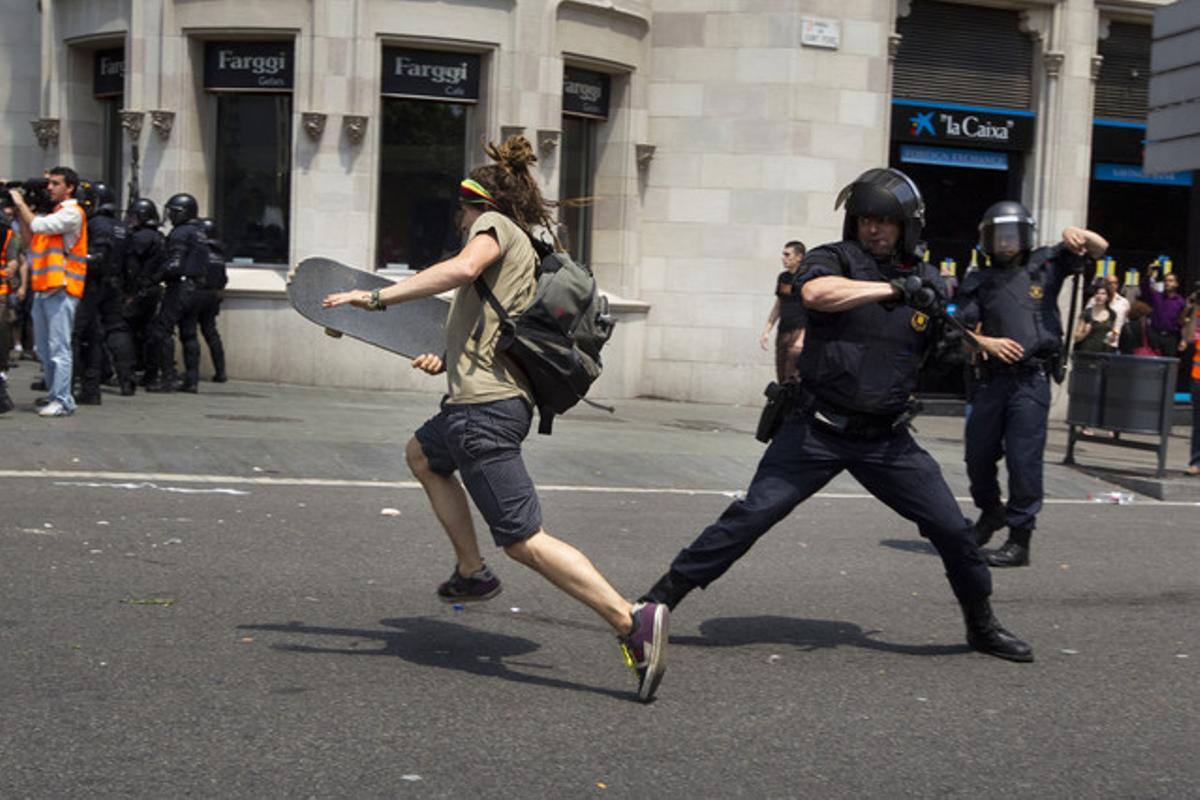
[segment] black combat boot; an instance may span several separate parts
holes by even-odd
[[[77,405],[95,405],[97,406],[102,404],[102,398],[99,389],[82,391],[76,398]]]
[[[173,393],[177,391],[178,387],[178,383],[172,379],[161,379],[145,385],[144,390],[149,393]]]
[[[1002,547],[987,554],[986,559],[989,566],[1001,568],[1028,566],[1030,562],[1030,542],[1032,531],[1028,529],[1011,529],[1008,539]]]
[[[977,651],[1000,658],[1017,662],[1030,662],[1034,660],[1032,649],[1029,645],[1004,628],[994,616],[989,601],[985,599],[961,603],[966,623],[968,644]]]
[[[982,547],[988,543],[994,533],[1006,525],[1006,511],[1005,506],[1001,504],[989,508],[983,511],[973,526],[973,536],[977,546]]]
[[[6,413],[10,411],[14,408],[14,403],[9,394],[7,386],[7,380],[0,378],[0,414]]]
[[[211,379],[213,383],[224,383],[228,381],[225,365],[225,359],[223,349],[220,345],[214,350],[211,342],[209,343],[214,369],[214,373]]]
[[[676,572],[668,571],[639,600],[639,602],[655,602],[664,604],[673,611],[675,607],[695,586],[693,582]]]

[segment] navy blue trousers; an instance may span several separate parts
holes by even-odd
[[[1004,456],[1008,477],[1009,498],[1006,510],[1006,521],[1010,528],[1033,530],[1043,501],[1043,464],[1050,396],[1049,379],[1041,372],[996,372],[975,385],[973,402],[965,428],[965,459],[972,498],[977,508],[986,509],[1001,505],[1002,499],[998,476],[998,461]]]
[[[870,493],[905,518],[917,524],[919,533],[933,544],[941,558],[952,589],[959,600],[966,603],[989,597],[992,587],[990,571],[970,534],[971,524],[964,517],[935,460],[904,430],[880,440],[868,441],[849,439],[816,427],[805,416],[785,421],[765,452],[744,499],[736,500],[690,545],[678,554],[669,568],[704,588],[731,567],[764,533],[840,473],[847,469]]]

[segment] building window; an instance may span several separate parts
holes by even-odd
[[[377,268],[420,269],[438,262],[458,250],[462,243],[457,227],[458,185],[466,173],[465,153],[471,106],[466,104],[384,97],[382,107]]]
[[[607,120],[609,111],[610,77],[606,74],[566,65],[563,72],[561,166],[559,191],[560,209],[560,239],[574,260],[581,264],[590,265],[592,256],[593,213],[598,134],[600,126]]]
[[[290,94],[231,93],[218,95],[214,199],[212,212],[222,233],[227,258],[248,263],[288,264],[292,119],[292,99]]]
[[[559,192],[560,202],[559,221],[563,229],[564,244],[571,256],[577,263],[590,265],[592,232],[594,179],[597,132],[597,121],[582,117],[564,116],[562,124],[562,165]]]

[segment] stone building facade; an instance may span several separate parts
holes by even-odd
[[[701,402],[756,402],[774,368],[755,336],[769,312],[781,245],[792,238],[815,244],[840,237],[842,216],[832,208],[838,190],[866,168],[892,162],[929,176],[932,219],[942,206],[962,206],[977,217],[993,184],[1018,194],[1040,219],[1043,239],[1053,240],[1065,224],[1087,224],[1096,174],[1092,149],[1104,36],[1110,24],[1147,28],[1161,0],[1006,0],[946,3],[925,0],[259,0],[249,3],[228,0],[3,0],[3,61],[15,79],[0,91],[0,174],[21,177],[60,162],[161,203],[176,191],[191,191],[236,244],[222,322],[232,377],[362,387],[441,389],[441,382],[416,375],[393,357],[347,340],[330,340],[291,311],[284,296],[287,267],[315,254],[402,276],[444,250],[455,175],[483,161],[481,143],[521,131],[535,143],[547,196],[592,198],[565,211],[573,251],[592,266],[621,318],[597,394],[609,397],[654,396]],[[917,43],[929,34],[947,42],[971,34],[958,45],[974,54],[977,41],[1007,42],[996,57],[1021,74],[1001,82],[1025,87],[1011,106],[956,97],[989,64],[976,58],[965,80]],[[1023,131],[1021,145],[915,139],[911,118],[963,114]],[[952,231],[943,223],[942,257],[965,263],[973,230]],[[963,169],[1002,171],[1008,184],[976,183]],[[1028,53],[1011,67],[1013,49]]]

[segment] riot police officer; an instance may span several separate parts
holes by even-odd
[[[146,387],[149,392],[198,391],[199,342],[196,336],[198,306],[195,296],[198,281],[207,268],[207,249],[201,227],[197,221],[198,205],[194,197],[186,193],[178,193],[169,198],[164,207],[172,228],[166,239],[165,287],[154,327],[159,356],[159,382]],[[185,378],[179,383],[174,358],[175,349],[174,332],[179,327],[185,365]]]
[[[153,326],[157,314],[162,292],[161,282],[165,265],[165,238],[159,230],[160,220],[156,205],[149,198],[138,198],[131,203],[127,212],[127,220],[132,230],[126,260],[124,294],[124,313],[133,338],[137,368],[141,369],[143,386],[158,384],[159,349]]]
[[[926,210],[918,189],[906,175],[895,169],[871,169],[842,190],[835,207],[846,206],[842,241],[815,248],[806,257],[807,270],[795,279],[808,312],[807,336],[799,367],[803,379],[795,393],[794,408],[776,430],[744,498],[736,501],[680,553],[644,598],[674,606],[693,588],[708,586],[745,554],[760,536],[845,469],[871,493],[917,526],[939,552],[952,588],[965,614],[968,643],[978,651],[1014,661],[1033,661],[1032,648],[999,625],[990,607],[991,575],[960,510],[935,461],[913,440],[907,425],[922,356],[936,342],[944,288],[937,270],[915,256]]]
[[[204,288],[197,291],[198,307],[198,320],[200,332],[208,346],[214,369],[213,382],[222,383],[227,381],[223,344],[217,325],[217,321],[223,296],[223,290],[228,282],[225,258],[217,226],[214,220],[206,217],[198,220],[205,236],[208,247],[208,267],[204,281]]]
[[[1049,378],[1060,374],[1065,350],[1057,298],[1067,276],[1082,273],[1087,257],[1100,257],[1109,244],[1096,233],[1076,227],[1065,228],[1061,244],[1034,249],[1036,222],[1026,208],[1017,201],[1000,201],[986,211],[979,226],[979,245],[989,264],[968,274],[959,290],[957,315],[966,326],[980,329],[976,336],[982,351],[972,388],[972,404],[965,430],[965,457],[972,498],[981,513],[974,526],[976,542],[983,547],[998,528],[1009,526],[1008,540],[999,550],[986,554],[989,565],[997,567],[1017,567],[1029,564],[1031,537],[1043,499],[1043,462],[1050,397]],[[996,467],[1002,454],[1007,461],[1009,501],[1003,505]]]
[[[78,307],[74,324],[75,363],[82,376],[82,388],[77,403],[99,405],[101,401],[100,381],[107,348],[112,360],[122,395],[131,395],[135,392],[134,371],[134,348],[128,325],[122,313],[123,298],[122,294],[123,272],[129,233],[124,223],[116,219],[116,200],[110,188],[101,181],[81,186],[81,204],[87,216],[88,244],[88,264],[84,292]]]

